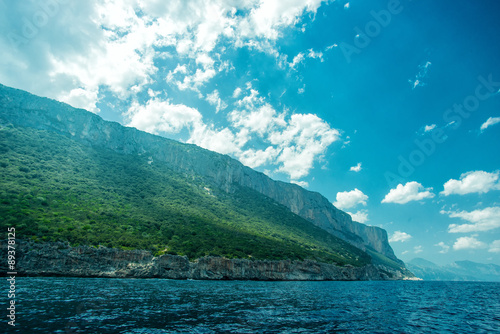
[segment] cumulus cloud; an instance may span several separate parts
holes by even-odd
[[[395,189],[391,189],[389,193],[385,197],[382,201],[382,203],[392,203],[405,204],[411,201],[419,201],[428,198],[433,198],[435,195],[431,192],[433,188],[425,188],[418,182],[413,181],[405,184],[406,185],[399,184]]]
[[[352,208],[360,204],[366,206],[366,201],[368,200],[368,196],[358,189],[356,188],[351,191],[342,192],[338,192],[336,196],[336,202],[332,203],[338,208],[342,210]]]
[[[80,108],[85,109],[92,112],[97,113],[100,111],[96,106],[96,102],[98,101],[98,94],[97,90],[88,90],[80,88],[72,89],[69,93],[60,96],[60,100],[67,103],[76,108]]]
[[[241,95],[242,91],[243,90],[239,87],[237,87],[234,91],[232,96],[233,98],[237,98]]]
[[[284,119],[284,115],[279,115],[270,104],[266,103],[258,108],[252,108],[249,110],[240,111],[236,110],[230,113],[228,117],[234,127],[246,129],[261,136],[278,127],[283,127],[287,125]]]
[[[164,101],[157,98],[153,98],[144,105],[134,102],[129,109],[127,115],[129,121],[127,125],[153,134],[168,133],[178,133],[184,128],[191,128],[202,123],[202,115],[198,110],[181,104],[173,104],[168,101]]]
[[[440,214],[447,214],[451,218],[459,218],[466,221],[471,224],[450,224],[448,228],[449,233],[458,233],[481,232],[492,230],[500,227],[500,207],[486,207],[488,208],[475,210],[470,212],[464,211],[446,211],[442,210]]]
[[[274,147],[270,146],[263,150],[256,150],[251,148],[243,151],[239,154],[239,160],[245,165],[253,168],[258,167],[264,165],[272,164],[280,154],[280,150]],[[295,183],[299,184],[299,181],[295,180],[291,180]]]
[[[500,117],[490,117],[486,122],[482,124],[480,128],[481,132],[482,132],[487,129],[487,128],[496,124],[500,123]]]
[[[276,40],[280,35],[280,31],[282,27],[293,25],[299,22],[299,18],[305,12],[315,13],[324,0],[287,1],[261,0],[259,5],[253,8],[248,16],[243,19],[239,25],[240,35],[246,37],[256,37],[265,38],[271,40]]]
[[[420,244],[419,246],[415,246],[414,248],[414,252],[415,254],[419,254],[419,253],[423,252],[423,248]]]
[[[231,130],[227,128],[215,129],[212,125],[208,125],[203,123],[196,123],[192,130],[190,138],[187,142],[190,143],[195,144],[204,148],[223,154],[230,154],[237,155],[241,153],[241,148],[245,143],[249,139],[238,134],[234,134]]]
[[[448,253],[448,252],[450,248],[451,247],[447,245],[443,242],[439,242],[438,244],[434,244],[436,245],[434,246],[441,247],[441,250],[438,252],[444,254]]]
[[[360,172],[362,169],[362,163],[358,163],[356,166],[352,166],[350,169],[350,171],[356,172]]]
[[[412,237],[412,236],[405,232],[397,231],[395,231],[391,237],[389,239],[390,242],[405,242],[411,239]]]
[[[477,249],[481,249],[487,247],[485,243],[478,240],[477,240],[475,236],[470,236],[472,237],[461,237],[457,239],[453,246],[453,249],[456,250]]]
[[[354,213],[348,212],[347,212],[351,217],[353,221],[354,221],[365,224],[369,219],[368,218],[368,211],[366,210],[360,210]]]
[[[460,180],[451,179],[444,184],[444,190],[440,194],[447,196],[453,194],[457,194],[462,195],[472,193],[486,193],[492,190],[500,190],[500,171],[490,173],[483,171],[472,171],[460,175]]]
[[[276,147],[280,148],[281,152],[277,160],[282,165],[278,168],[278,172],[289,174],[292,180],[296,180],[307,175],[312,167],[314,162],[322,156],[326,150],[331,144],[339,139],[340,135],[339,131],[330,127],[326,122],[317,116],[312,114],[293,114],[288,121],[286,126],[282,130],[274,131],[269,135],[268,140]]]
[[[228,45],[235,48],[248,47],[279,55],[274,46],[284,29],[294,27],[306,13],[315,14],[324,0],[296,0],[292,1],[252,0],[238,2],[215,0],[178,0],[163,2],[157,0],[97,1],[52,1],[55,5],[49,10],[38,0],[28,0],[21,2],[11,2],[0,14],[0,49],[8,50],[0,60],[0,81],[7,85],[25,89],[36,94],[66,101],[77,106],[95,111],[101,91],[109,92],[126,101],[158,79],[156,60],[175,56],[188,62],[185,71],[170,71],[172,82],[180,89],[198,90],[216,76],[220,71],[232,67],[225,61],[206,62],[222,40]],[[48,19],[39,27],[34,27],[30,33],[23,32],[24,18],[32,18],[35,13],[42,13]]]

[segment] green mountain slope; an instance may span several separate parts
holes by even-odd
[[[40,241],[67,241],[73,244],[97,245],[133,249],[148,249],[157,254],[166,253],[186,255],[192,260],[207,255],[223,256],[233,258],[276,259],[313,259],[323,262],[361,266],[371,262],[368,254],[314,225],[273,200],[249,188],[238,186],[234,193],[227,193],[194,174],[182,174],[174,171],[165,164],[144,156],[120,154],[103,148],[93,148],[52,132],[21,127],[5,126],[0,128],[0,204],[1,228],[5,230],[7,226],[15,226],[18,238]]]

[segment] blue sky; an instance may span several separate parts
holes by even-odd
[[[166,137],[195,144],[231,156],[273,178],[296,183],[321,194],[359,221],[387,229],[397,256],[406,261],[420,256],[441,264],[462,260],[500,264],[500,84],[499,2],[493,0],[467,1],[392,0],[388,1],[254,0],[174,0],[78,1],[62,0],[20,1],[0,0],[0,82],[95,112],[101,117]]]

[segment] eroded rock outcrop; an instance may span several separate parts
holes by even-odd
[[[304,261],[279,261],[235,259],[229,259],[218,257],[204,257],[194,262],[190,262],[187,257],[172,255],[153,256],[150,252],[142,250],[123,250],[101,247],[97,248],[86,246],[72,247],[64,243],[36,243],[25,241],[18,241],[16,248],[16,268],[19,276],[65,276],[88,277],[151,278],[212,280],[398,280],[407,278],[403,272],[382,266],[369,265],[362,267],[345,266],[341,267],[332,264],[320,263],[308,260]],[[7,245],[3,242],[0,252],[3,258],[7,257]],[[0,270],[4,274],[8,271],[3,262]]]

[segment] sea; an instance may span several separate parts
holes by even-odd
[[[35,278],[17,278],[15,298],[16,311],[15,326],[7,325],[8,317],[2,316],[6,333],[242,333],[495,333],[500,333],[500,283],[474,282],[383,281],[343,282],[334,281],[312,282],[213,281],[150,279],[70,278],[53,277]]]

